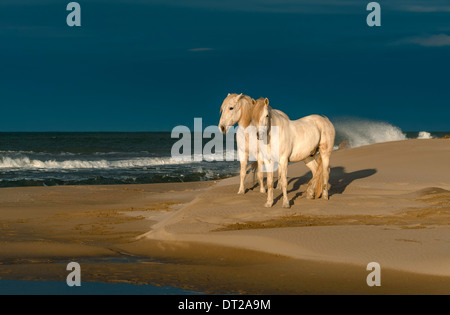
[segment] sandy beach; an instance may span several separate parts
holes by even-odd
[[[282,208],[281,190],[274,190],[275,205],[271,208],[264,208],[265,197],[253,181],[248,175],[246,195],[237,195],[239,178],[235,177],[217,181],[138,185],[29,187],[0,189],[0,279],[23,280],[65,281],[67,274],[65,262],[76,261],[81,264],[83,281],[164,285],[210,293],[280,294],[450,294],[450,139],[417,139],[377,144],[335,151],[331,157],[330,200],[306,200],[303,195],[311,175],[303,163],[291,164],[288,171],[290,209]],[[366,265],[375,261],[381,265],[381,287],[368,287]]]

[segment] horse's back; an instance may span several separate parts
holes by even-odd
[[[311,115],[311,117],[316,123],[320,127],[324,129],[329,129],[334,131],[334,127],[330,120],[325,116],[317,115]]]
[[[293,122],[298,125],[302,125],[309,129],[316,129],[319,135],[321,143],[334,145],[335,135],[335,129],[333,125],[329,119],[325,116],[313,114],[308,116],[303,117]]]
[[[310,115],[310,116],[306,116],[296,120],[291,121],[291,125],[295,128],[300,129],[313,130],[317,130],[320,135],[320,129],[321,123],[317,123],[319,115]],[[318,117],[313,117],[316,116]]]

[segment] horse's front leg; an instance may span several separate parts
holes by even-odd
[[[242,150],[239,155],[240,165],[241,165],[240,176],[240,185],[239,189],[238,194],[244,194],[245,192],[245,181],[247,170],[247,163],[249,159],[249,135],[245,133],[245,145],[243,149],[243,153]]]
[[[267,183],[268,189],[267,196],[267,202],[265,203],[265,207],[272,207],[273,203],[273,192],[274,188],[273,178],[273,163],[271,162],[264,162],[265,165],[267,173]]]
[[[244,194],[245,192],[245,179],[247,171],[247,160],[245,159],[240,161],[241,168],[240,173],[240,185],[239,189],[238,194]]]
[[[260,193],[265,193],[266,191],[264,184],[264,179],[263,166],[263,162],[259,160],[256,162],[258,163],[257,174],[258,180],[260,187]]]

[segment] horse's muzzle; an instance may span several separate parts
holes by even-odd
[[[225,126],[221,125],[220,124],[219,129],[223,134],[226,134],[227,130],[227,128]]]

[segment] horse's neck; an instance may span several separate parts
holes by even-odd
[[[238,125],[241,127],[245,129],[246,128],[251,124],[252,118],[253,104],[251,100],[245,99],[245,102],[242,103],[241,112],[241,116],[238,122]]]
[[[278,110],[273,110],[272,108],[271,119],[271,125],[273,126],[277,126],[281,127],[285,125],[288,125],[290,121],[289,117],[283,112]]]

